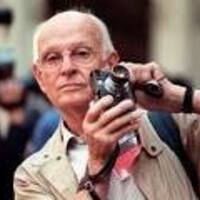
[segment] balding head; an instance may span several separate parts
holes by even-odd
[[[45,22],[39,25],[34,35],[33,44],[33,61],[36,62],[36,61],[39,57],[39,41],[41,41],[46,34],[51,34],[52,31],[56,31],[51,27],[57,26],[55,27],[62,26],[68,26],[68,22],[75,24],[81,24],[87,27],[88,26],[89,27],[93,26],[93,29],[95,29],[95,36],[102,47],[104,55],[107,55],[115,51],[107,28],[105,24],[99,19],[95,16],[89,13],[85,13],[77,11],[72,10],[68,11],[67,11],[57,14]]]

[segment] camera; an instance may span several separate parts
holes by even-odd
[[[114,100],[113,104],[115,105],[119,103],[121,101],[129,98],[134,100],[134,95],[132,91],[131,85],[129,80],[130,80],[129,74],[128,70],[124,67],[120,65],[115,66],[112,71],[98,70],[94,70],[90,75],[91,85],[96,99],[99,99],[104,96],[109,95],[113,96]]]
[[[136,84],[130,82],[130,75],[128,69],[122,65],[118,65],[113,68],[113,70],[95,70],[91,72],[90,77],[90,83],[95,96],[95,100],[107,95],[109,95],[113,96],[114,100],[113,105],[117,104],[121,101],[125,99],[131,99],[136,102],[135,91],[137,89],[143,90],[146,94],[158,98],[162,97],[163,93],[162,87],[161,86],[157,81],[153,80],[147,82],[140,85],[136,85]]]

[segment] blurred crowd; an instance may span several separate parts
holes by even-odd
[[[0,46],[0,200],[13,200],[13,175],[16,168],[24,159],[26,157],[41,148],[44,143],[53,132],[59,120],[59,116],[55,110],[51,106],[45,97],[41,93],[35,81],[30,77],[22,79],[17,77],[15,74],[16,52],[7,42],[6,44],[6,37]],[[9,31],[10,27],[12,24],[12,11],[8,9],[2,9],[0,12],[0,33]],[[4,34],[4,38],[8,35]]]

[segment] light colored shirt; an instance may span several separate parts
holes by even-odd
[[[75,137],[64,125],[65,124],[61,123],[61,133],[63,137],[64,147],[65,145],[67,155],[78,180],[79,182],[83,176],[84,176],[87,164],[88,158],[88,147],[79,137]],[[71,139],[74,138],[76,142],[75,143],[72,148],[71,146],[70,148],[70,139]]]

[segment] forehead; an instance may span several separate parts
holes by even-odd
[[[74,46],[83,45],[89,46],[93,48],[100,49],[101,47],[101,37],[99,29],[98,29],[97,25],[90,21],[85,19],[79,20],[81,19],[71,19],[61,18],[63,19],[58,19],[45,25],[39,37],[38,42],[39,54],[43,53],[49,49],[54,48],[60,48],[64,47],[71,48]]]

